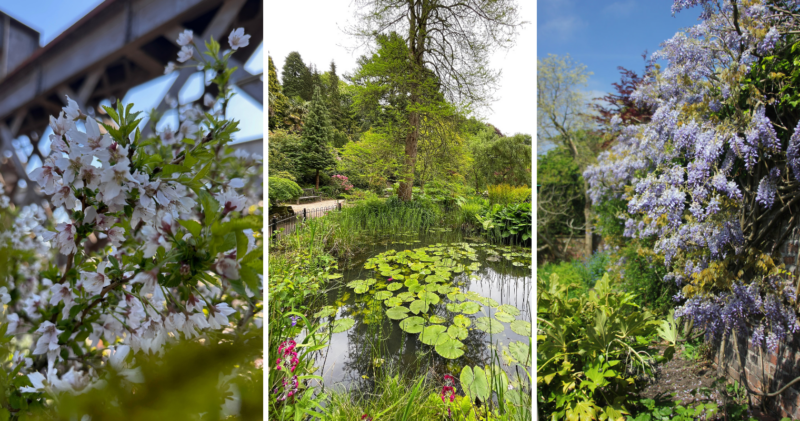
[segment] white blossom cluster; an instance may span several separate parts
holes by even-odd
[[[68,104],[58,116],[50,116],[52,153],[30,175],[55,208],[63,206],[70,218],[54,225],[37,203],[16,210],[12,227],[0,227],[0,245],[35,258],[21,259],[0,290],[6,334],[14,337],[16,349],[12,363],[32,384],[20,388],[18,392],[54,396],[63,393],[77,394],[106,385],[106,378],[93,367],[111,367],[124,381],[135,383],[144,381],[134,359],[138,354],[161,355],[170,344],[180,340],[206,340],[212,332],[232,332],[240,321],[261,328],[261,317],[252,303],[260,297],[262,287],[260,270],[257,284],[242,282],[244,257],[259,250],[260,232],[251,228],[238,230],[235,243],[207,256],[207,264],[202,267],[186,258],[187,250],[197,250],[197,257],[208,251],[213,223],[218,227],[255,212],[261,198],[242,195],[248,177],[259,178],[261,158],[241,151],[225,156],[224,148],[216,148],[207,164],[213,166],[218,159],[229,158],[239,160],[245,177],[228,178],[224,166],[204,175],[201,164],[192,165],[184,178],[157,171],[199,150],[212,128],[203,109],[196,105],[181,112],[181,126],[175,133],[169,128],[157,134],[154,142],[144,147],[130,135],[127,142],[114,139],[109,130],[119,128],[109,119],[98,121],[84,113],[73,99],[67,97]],[[136,164],[138,157],[160,148],[172,150],[163,165]],[[248,37],[239,27],[229,39],[232,50],[247,45]],[[10,202],[0,186],[0,212],[9,211]],[[192,31],[182,34],[178,41],[185,46],[192,44]],[[181,287],[164,285],[169,277],[181,279]],[[210,203],[215,206],[215,220],[205,220]],[[216,99],[204,98],[205,107],[214,108]],[[182,50],[178,58],[182,63],[192,57]],[[200,201],[198,190],[215,200]],[[88,364],[86,358],[100,359],[102,364]],[[63,334],[68,326],[72,333],[66,338]],[[197,232],[186,227],[197,225]],[[197,183],[187,186],[186,179]]]

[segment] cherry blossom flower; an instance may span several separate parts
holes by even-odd
[[[56,327],[51,321],[44,321],[36,331],[36,333],[42,333],[41,337],[37,341],[35,350],[33,351],[33,355],[38,355],[47,353],[49,351],[54,351],[59,349],[58,341],[58,337],[63,331],[56,328]]]
[[[232,31],[229,36],[228,40],[230,47],[234,50],[248,46],[249,44],[250,35],[245,35],[244,28],[237,28]]]
[[[110,285],[111,281],[109,277],[105,275],[105,269],[108,264],[106,260],[97,265],[97,272],[91,272],[81,271],[81,278],[84,290],[92,296],[100,294],[103,289],[104,288]]]
[[[192,46],[187,45],[182,47],[178,54],[178,58],[177,60],[181,63],[183,63],[187,61],[193,57],[194,50]]]
[[[210,307],[209,308],[209,313],[208,322],[211,328],[215,330],[218,330],[223,327],[228,326],[229,322],[227,317],[237,312],[228,305],[229,304],[223,302]]]
[[[60,249],[61,254],[68,255],[76,252],[77,248],[75,242],[76,229],[74,225],[69,223],[61,223],[56,226],[56,231],[47,231],[41,235],[45,241],[49,241],[55,239],[55,246]]]
[[[192,43],[193,41],[193,31],[189,29],[185,29],[179,36],[177,40],[178,45],[182,46],[186,46]]]
[[[170,74],[175,71],[176,67],[176,63],[172,62],[174,61],[169,61],[167,65],[165,67],[164,75]]]
[[[55,158],[52,156],[48,156],[42,166],[30,172],[29,177],[32,181],[36,181],[44,190],[45,194],[49,195],[54,193],[56,185],[56,178],[58,174],[54,171],[56,167],[55,162]]]

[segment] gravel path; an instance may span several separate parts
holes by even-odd
[[[323,201],[303,203],[299,205],[291,204],[286,204],[291,206],[296,214],[301,213],[304,208],[308,209],[309,211],[313,209],[320,208],[335,206],[337,202],[336,200],[323,200]],[[339,200],[338,202],[344,204],[344,200]]]

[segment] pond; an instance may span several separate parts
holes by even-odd
[[[343,385],[349,389],[372,390],[374,378],[383,370],[409,377],[428,372],[440,377],[446,374],[459,375],[463,366],[499,364],[512,380],[526,377],[513,361],[526,359],[529,367],[532,306],[531,249],[488,244],[478,239],[463,238],[458,234],[440,232],[423,235],[404,235],[375,240],[328,291],[325,306],[314,315],[332,331],[328,346],[316,354],[316,375],[322,376],[326,387]]]

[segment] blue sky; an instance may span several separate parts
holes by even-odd
[[[618,65],[641,74],[644,64],[641,54],[647,49],[648,57],[657,50],[662,42],[670,38],[682,28],[698,24],[699,8],[684,10],[673,17],[671,12],[672,0],[538,0],[537,31],[537,57],[541,58],[551,54],[564,55],[569,54],[575,61],[585,64],[593,74],[589,79],[587,89],[597,96],[612,89],[611,83],[619,81]]]
[[[0,10],[36,30],[40,32],[40,45],[44,46],[100,4],[103,0],[0,0]],[[228,115],[240,120],[240,131],[234,135],[234,140],[241,141],[263,137],[263,106],[239,90],[236,90],[237,95],[229,102]],[[156,106],[175,80],[175,74],[160,77],[131,89],[122,102],[134,102],[134,110],[148,110]],[[263,73],[263,59],[262,48],[258,48],[245,66],[245,70],[253,74]],[[181,93],[181,97],[194,98],[202,95],[202,79],[197,83],[187,83]],[[162,122],[167,123],[170,118],[168,115]],[[227,42],[223,40],[223,48],[227,47]],[[174,129],[177,124],[171,122]]]

